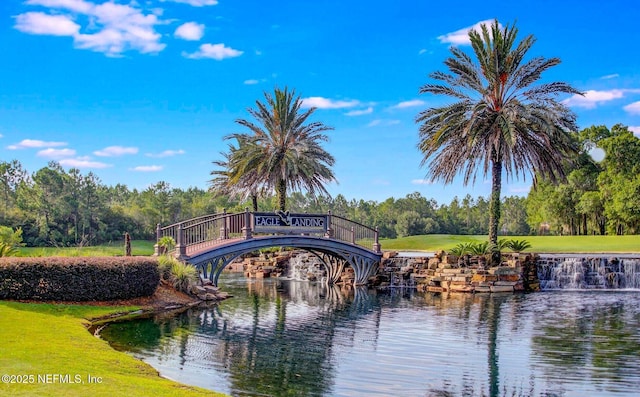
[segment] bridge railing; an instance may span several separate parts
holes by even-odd
[[[340,216],[330,214],[329,219],[330,236],[338,240],[355,244],[374,251],[379,252],[380,248],[377,229],[372,228],[362,224]]]
[[[203,216],[164,227],[158,225],[157,232],[158,242],[163,237],[168,236],[174,239],[178,256],[186,256],[186,248],[196,246],[199,250],[219,244],[224,240],[239,238],[250,238],[254,233],[254,215],[248,212],[229,214],[225,212],[217,214]],[[377,230],[346,218],[329,213],[326,217],[327,221],[326,237],[358,245],[376,252],[380,252],[380,247]]]
[[[197,246],[204,248],[218,244],[222,240],[237,238],[241,237],[246,223],[246,217],[245,213],[228,214],[224,212],[219,214],[208,215],[167,226],[162,228],[158,227],[157,234],[158,241],[165,236],[172,237],[176,243],[175,249],[180,251],[181,256],[185,253],[186,247]]]

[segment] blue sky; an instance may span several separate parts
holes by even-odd
[[[4,0],[0,2],[0,161],[18,160],[32,173],[54,160],[66,167],[94,173],[107,185],[122,183],[141,190],[158,181],[167,181],[172,187],[207,187],[212,164],[226,148],[225,135],[243,131],[233,120],[250,117],[245,110],[277,86],[293,88],[307,103],[318,107],[313,119],[333,127],[326,149],[336,157],[334,171],[340,183],[328,186],[331,193],[349,198],[381,201],[389,197],[399,198],[415,191],[446,204],[456,195],[487,196],[490,186],[480,176],[474,185],[464,186],[459,182],[447,186],[425,182],[426,169],[420,167],[415,118],[419,111],[441,104],[441,99],[417,93],[432,71],[445,70],[443,63],[452,45],[470,50],[465,33],[479,23],[497,18],[502,24],[516,22],[521,38],[533,33],[537,40],[529,55],[561,58],[563,63],[544,74],[544,81],[562,80],[587,93],[583,98],[562,98],[577,113],[579,127],[623,123],[640,135],[640,35],[637,29],[640,11],[636,1],[473,1],[444,2],[409,0],[387,1],[333,0],[299,1],[213,0]],[[503,195],[527,195],[531,178],[504,181]]]

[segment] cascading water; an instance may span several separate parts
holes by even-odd
[[[567,289],[640,289],[640,258],[582,257],[540,257],[537,266],[541,290]]]
[[[324,281],[325,271],[320,259],[311,254],[305,253],[301,253],[289,259],[289,263],[286,277],[293,280],[302,281]]]

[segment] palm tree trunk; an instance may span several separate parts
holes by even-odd
[[[282,179],[278,182],[277,188],[277,192],[279,203],[280,210],[285,211],[286,203],[286,192],[287,188],[286,184],[286,180]]]
[[[489,241],[492,253],[492,262],[494,266],[500,261],[500,254],[498,248],[498,230],[501,210],[500,207],[501,182],[502,170],[502,162],[494,160],[492,163],[492,189],[489,207]]]
[[[253,211],[256,212],[258,211],[258,207],[257,194],[252,194],[251,196]]]

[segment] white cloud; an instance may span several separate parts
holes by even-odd
[[[75,168],[93,168],[100,169],[112,167],[112,165],[96,161],[92,161],[88,158],[78,158],[74,159],[64,159],[59,161],[59,165]]]
[[[615,73],[617,74],[609,74],[601,77],[601,79],[610,79],[619,77],[619,74]]]
[[[397,104],[389,108],[392,109],[403,109],[412,107],[423,106],[427,103],[423,101],[418,99],[413,100],[405,101],[404,101]]]
[[[101,157],[116,157],[128,154],[138,154],[138,148],[134,147],[113,146],[109,146],[101,150],[95,151],[94,154]]]
[[[187,4],[192,6],[199,7],[206,6],[215,5],[219,4],[217,0],[164,0],[172,2]]]
[[[38,5],[50,8],[60,8],[69,10],[74,12],[88,14],[94,5],[91,3],[84,0],[28,0],[25,4],[32,5]]]
[[[640,126],[630,126],[627,128],[635,134],[640,136]]]
[[[493,20],[483,20],[473,25],[438,37],[441,43],[450,43],[454,45],[470,45],[469,35],[468,37],[469,31],[473,30],[480,31],[483,24],[490,25],[493,23]],[[502,28],[502,25],[499,24],[499,27]]]
[[[417,185],[430,185],[434,183],[430,180],[426,179],[413,179],[411,182],[412,184]]]
[[[639,101],[632,103],[623,107],[624,110],[629,113],[634,114],[640,114],[640,101]]]
[[[367,127],[384,126],[389,126],[396,125],[401,123],[400,120],[388,119],[376,119],[367,124]]]
[[[259,83],[259,81],[255,79],[247,79],[249,80],[245,80],[244,83],[246,85],[254,85]]]
[[[77,24],[70,18],[63,15],[51,15],[40,12],[27,12],[16,17],[16,21],[15,28],[25,33],[41,35],[68,36],[73,36],[77,34],[81,26]]]
[[[580,107],[590,109],[592,109],[601,104],[612,100],[622,98],[624,95],[624,90],[615,89],[606,91],[589,90],[584,93],[584,97],[576,94],[561,102],[568,106]]]
[[[208,58],[218,60],[224,60],[222,59],[237,57],[243,54],[243,52],[229,47],[226,47],[224,43],[215,44],[211,44],[207,43],[200,46],[198,51],[190,54],[185,52],[182,53],[183,56],[190,59],[197,59]]]
[[[50,142],[40,140],[24,139],[20,143],[13,145],[8,146],[8,149],[13,150],[31,148],[57,147],[61,146],[65,146],[68,144],[65,142],[54,142],[48,141]]]
[[[132,50],[144,53],[156,53],[162,51],[167,45],[160,43],[161,35],[155,31],[155,26],[162,23],[154,12],[146,14],[140,9],[135,7],[137,3],[133,2],[129,5],[117,4],[112,1],[107,1],[101,4],[80,0],[29,0],[26,4],[48,7],[51,13],[35,12],[28,12],[17,16],[15,28],[26,33],[73,37],[75,47],[104,53],[109,56],[118,56],[125,51]],[[88,21],[83,28],[74,21],[79,18]]]
[[[66,148],[62,149],[58,149],[48,148],[43,150],[38,151],[37,156],[42,157],[56,159],[62,158],[71,157],[76,155],[76,150]]]
[[[198,41],[203,37],[205,25],[192,22],[188,22],[179,26],[176,30],[174,34],[175,37],[191,41]]]
[[[180,149],[178,150],[166,150],[162,152],[154,154],[155,153],[147,153],[146,155],[147,157],[158,158],[170,157],[178,155],[182,155],[186,153],[184,150]]]
[[[143,172],[157,172],[163,170],[163,166],[155,165],[152,165],[148,166],[138,166],[128,169],[132,171]]]
[[[320,97],[310,97],[302,99],[302,108],[309,108],[313,107],[321,109],[332,109],[347,108],[356,106],[360,104],[360,102],[356,100],[344,101],[346,100],[334,100],[326,98]]]
[[[3,136],[4,135],[0,134],[0,138],[3,138]]]
[[[344,114],[347,116],[358,116],[362,115],[371,114],[373,111],[373,107],[368,107],[368,108],[360,110],[353,110],[346,113]]]

